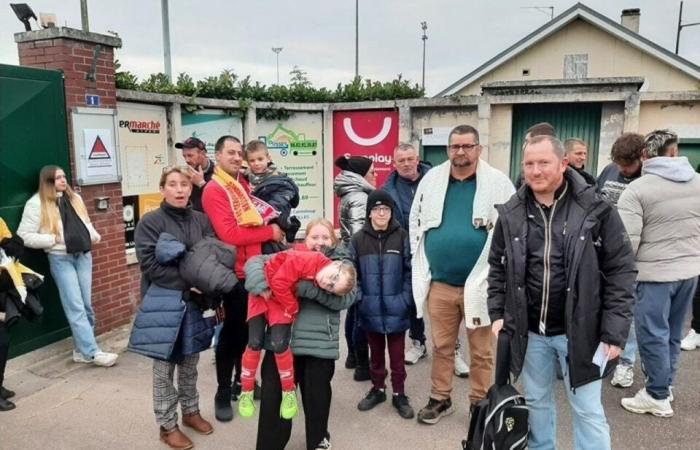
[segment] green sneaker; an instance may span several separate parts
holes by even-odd
[[[298,411],[297,400],[295,391],[284,391],[282,394],[282,400],[280,408],[280,415],[282,419],[290,420],[296,416]]]
[[[238,399],[238,407],[239,415],[245,418],[249,418],[253,416],[255,412],[254,395],[254,391],[246,391],[241,393]]]

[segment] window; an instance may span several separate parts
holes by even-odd
[[[578,79],[587,78],[587,74],[588,54],[571,54],[565,55],[564,62],[564,79]]]

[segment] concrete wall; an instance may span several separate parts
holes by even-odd
[[[478,128],[478,110],[476,106],[471,106],[462,108],[447,108],[443,109],[427,108],[414,109],[411,113],[411,143],[417,146],[427,128],[453,128],[458,125],[466,124]],[[447,145],[446,140],[442,145]]]
[[[564,78],[564,56],[570,54],[588,54],[588,78],[642,76],[646,78],[645,90],[654,92],[696,90],[699,81],[640,50],[579,18],[557,32],[478,79],[460,91],[459,95],[478,95],[481,91],[480,85],[486,82],[503,81],[560,79]],[[529,76],[522,76],[523,69],[529,69]]]
[[[673,102],[645,102],[641,104],[639,124],[639,132],[645,134],[655,129],[664,128],[668,128],[678,133],[679,137],[683,139],[695,139],[700,138],[700,101],[675,101]]]
[[[599,149],[597,161],[597,167],[590,172],[596,176],[601,172],[603,168],[611,162],[610,157],[610,151],[615,140],[623,133],[624,119],[624,113],[625,105],[621,102],[606,102],[602,104]]]
[[[512,123],[512,105],[494,105],[491,109],[490,138],[488,149],[488,160],[490,164],[506,174],[510,173],[511,149]]]

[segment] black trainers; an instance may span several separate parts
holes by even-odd
[[[12,402],[8,400],[1,398],[0,399],[0,410],[1,412],[8,411],[15,409],[16,405]]]
[[[412,419],[414,416],[414,411],[410,404],[407,396],[403,394],[396,394],[392,396],[392,403],[393,407],[397,410],[400,416],[405,419]]]
[[[428,404],[418,412],[417,420],[422,423],[429,424],[435,424],[444,416],[454,413],[454,409],[451,402],[451,399],[441,400],[430,398]]]
[[[227,422],[233,420],[233,411],[231,403],[232,393],[232,388],[218,388],[215,397],[215,416],[218,421],[223,422]]]
[[[386,401],[386,394],[384,390],[380,390],[373,387],[366,395],[358,404],[357,408],[361,411],[365,411],[369,410],[373,408],[380,403]]]

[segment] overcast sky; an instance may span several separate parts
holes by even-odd
[[[225,67],[269,85],[276,80],[275,55],[270,48],[278,46],[285,48],[280,55],[280,76],[282,84],[288,81],[288,73],[296,64],[307,72],[314,85],[333,88],[337,83],[350,81],[354,74],[355,1],[351,0],[252,0],[244,1],[202,0],[196,1],[170,0],[170,23],[174,73],[187,72],[196,79],[217,74]],[[572,1],[546,0],[468,1],[464,0],[360,0],[360,75],[386,82],[400,73],[405,77],[420,84],[422,48],[420,21],[428,21],[426,89],[429,96],[435,94],[549,20],[549,13],[521,7],[554,5],[556,16],[573,5]],[[91,31],[105,33],[109,30],[119,33],[124,45],[116,54],[123,67],[141,77],[163,70],[160,0],[88,1]],[[584,3],[617,22],[623,8],[641,8],[641,35],[670,50],[674,50],[679,1],[630,1],[590,0]],[[7,3],[0,10],[0,63],[18,64],[17,51],[12,34],[24,30]],[[80,28],[80,0],[31,0],[29,4],[37,15],[41,12],[56,13],[59,25]],[[700,66],[700,26],[683,29],[679,54]],[[684,22],[700,22],[700,0],[686,0],[684,4]]]

